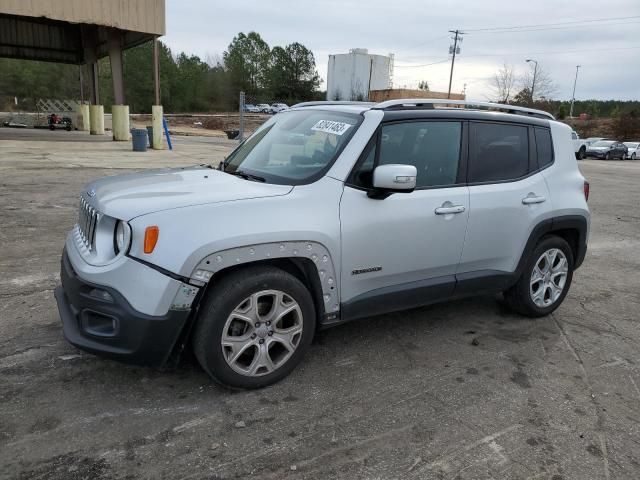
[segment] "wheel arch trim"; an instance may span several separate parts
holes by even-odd
[[[190,277],[194,283],[207,284],[217,273],[232,267],[277,259],[308,259],[315,267],[322,291],[322,296],[324,312],[328,314],[338,312],[340,307],[339,280],[333,260],[328,249],[320,243],[313,241],[283,241],[249,245],[219,251],[208,255],[201,260],[196,266]]]
[[[581,215],[564,215],[543,220],[534,227],[528,239],[522,254],[516,268],[517,277],[521,274],[530,255],[541,238],[546,235],[556,232],[571,231],[577,232],[576,244],[571,246],[574,251],[574,269],[579,268],[583,261],[586,254],[587,246],[588,224],[587,218]]]

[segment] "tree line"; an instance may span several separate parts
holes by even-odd
[[[558,100],[552,99],[557,93],[557,86],[550,75],[540,63],[537,68],[532,65],[523,75],[516,74],[513,66],[505,63],[491,78],[487,98],[492,101],[500,103],[532,107],[550,112],[560,119],[564,119],[570,114],[571,104],[570,100]],[[636,101],[604,100],[575,100],[572,115],[577,116],[584,112],[591,118],[603,118],[640,117],[640,102]]]
[[[318,90],[320,82],[313,53],[302,44],[295,42],[288,45],[270,47],[257,32],[240,33],[234,38],[220,58],[202,58],[182,52],[175,55],[164,43],[159,42],[159,61],[161,88],[161,100],[166,112],[200,112],[234,110],[238,108],[239,91],[245,91],[247,102],[260,103],[284,102],[290,104],[300,101],[314,100],[323,97]],[[80,99],[80,68],[83,68],[83,87],[85,101],[90,97],[88,68],[71,65],[0,58],[0,109],[35,110],[37,99]],[[132,113],[149,113],[154,102],[152,63],[152,44],[149,42],[123,52],[125,97]],[[99,60],[100,101],[107,111],[114,102],[109,58]],[[14,97],[18,97],[18,106],[14,107]]]

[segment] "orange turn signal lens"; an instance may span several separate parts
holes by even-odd
[[[144,244],[144,253],[148,254],[152,253],[155,247],[158,240],[159,234],[159,227],[155,226],[150,226],[145,229]]]

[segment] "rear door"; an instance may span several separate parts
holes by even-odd
[[[548,189],[541,170],[554,161],[549,129],[513,123],[470,122],[468,181],[470,197],[470,211],[465,243],[458,271],[458,280],[488,276],[499,276],[515,270],[530,234],[535,225],[551,215],[552,207]],[[536,151],[536,142],[540,147]],[[538,152],[541,159],[539,165]]]

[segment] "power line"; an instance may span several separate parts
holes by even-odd
[[[442,60],[431,63],[426,64],[414,65],[395,65],[395,68],[413,68],[426,67],[430,66],[447,62],[449,62],[449,58],[447,58]]]
[[[527,52],[500,53],[492,54],[477,54],[465,55],[468,57],[483,57],[506,56],[516,56],[539,55],[565,54],[569,53],[592,52],[605,52],[636,49],[640,48],[640,45],[636,46],[628,47],[613,48],[597,49],[583,49],[559,51],[549,51]]]
[[[556,30],[563,30],[579,28],[583,29],[586,28],[598,28],[621,25],[634,25],[640,23],[640,21],[633,21],[629,22],[622,22],[608,23],[592,25],[571,25],[556,27],[534,28],[529,29],[509,30],[485,31],[474,32],[478,35],[487,34],[501,34],[506,33],[510,34],[517,33],[521,33]]]
[[[622,20],[635,19],[640,18],[640,15],[636,16],[614,17],[585,20],[578,20],[574,21],[545,24],[524,25],[505,27],[493,27],[474,29],[464,29],[468,32],[494,31],[497,30],[513,30],[525,28],[545,27],[576,24],[618,20]]]

